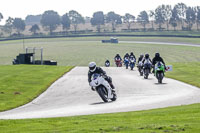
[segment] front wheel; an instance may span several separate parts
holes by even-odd
[[[148,69],[144,69],[144,79],[148,79],[149,74],[149,70]]]
[[[162,84],[162,80],[164,76],[165,75],[161,72],[157,73],[157,75],[158,83]]]
[[[114,91],[113,93],[113,98],[111,98],[112,101],[116,101],[117,97],[116,93]]]
[[[108,94],[107,89],[103,86],[101,86],[97,88],[97,91],[100,96],[104,102],[108,102]]]

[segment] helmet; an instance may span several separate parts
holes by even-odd
[[[139,56],[142,58],[145,56],[142,54]]]
[[[96,69],[96,63],[94,62],[90,62],[89,65],[89,70],[90,72],[94,72]]]
[[[133,52],[131,52],[130,55],[133,55]]]
[[[157,51],[157,53],[155,53],[155,57],[160,57],[160,55]]]
[[[148,59],[149,58],[149,54],[145,54],[145,59]]]

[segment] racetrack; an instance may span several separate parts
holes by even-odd
[[[140,77],[138,72],[135,67],[133,71],[127,70],[123,67],[124,68],[109,67],[111,68],[103,68],[107,73],[107,74],[113,78],[113,82],[116,88],[118,97],[117,101],[108,103],[103,103],[101,99],[96,92],[92,91],[89,86],[87,81],[87,77],[88,67],[76,67],[71,71],[55,82],[47,91],[42,94],[37,98],[30,103],[21,107],[8,111],[0,113],[0,119],[13,119],[36,118],[61,117],[68,116],[84,115],[104,113],[123,112],[129,111],[144,110],[152,109],[157,108],[161,108],[171,106],[183,105],[195,103],[200,103],[200,89],[178,81],[170,79],[164,78],[163,84],[157,84],[156,78],[152,75],[146,80],[142,77]]]

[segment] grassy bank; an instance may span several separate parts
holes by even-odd
[[[0,120],[0,128],[2,133],[16,132],[25,133],[84,133],[112,133],[117,132],[121,133],[125,132],[144,133],[199,133],[200,129],[199,125],[200,123],[200,111],[199,113],[200,104],[195,104],[193,105],[183,106],[177,107],[173,107],[162,109],[158,109],[146,111],[132,112],[124,113],[106,114],[86,116],[69,117],[63,118],[39,119],[15,120]]]
[[[173,67],[173,72],[168,72],[166,76],[170,78],[172,78],[189,84],[196,86],[200,88],[200,62],[192,62],[188,63],[172,63]]]
[[[22,65],[19,65],[15,66],[0,66],[0,111],[6,110],[17,107],[24,104],[29,102],[32,100],[44,91],[57,79],[65,73],[69,71],[72,67],[52,66],[34,66]]]

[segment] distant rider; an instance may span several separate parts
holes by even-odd
[[[152,65],[155,66],[155,65],[158,61],[162,62],[166,70],[166,68],[165,63],[162,57],[159,56],[161,55],[157,52],[156,54],[155,52],[155,56],[152,61]],[[151,73],[154,73],[154,66],[153,68],[153,72]]]
[[[96,73],[102,75],[103,78],[107,81],[108,81],[108,82],[110,85],[112,89],[116,89],[115,88],[112,82],[112,78],[108,76],[107,76],[105,71],[103,71],[103,69],[99,67],[97,67],[95,62],[90,62],[89,64],[88,79],[89,84],[92,80],[91,79],[91,78],[94,73]],[[95,90],[93,88],[90,89]]]
[[[129,56],[129,60],[130,59],[134,58],[136,62],[136,58],[134,54],[133,53],[132,51]]]
[[[116,62],[116,60],[120,60],[121,62],[122,59],[120,55],[118,54],[117,53],[114,59]]]
[[[105,61],[105,66],[108,67],[110,66],[110,61],[108,60]]]
[[[123,59],[125,60],[125,58],[128,58],[129,60],[129,54],[127,53],[125,54]]]
[[[145,56],[142,62],[143,64],[144,69],[145,68],[149,68],[151,73],[152,62],[150,58],[149,54],[145,54]]]
[[[138,59],[138,63],[141,61],[143,61],[144,55],[142,53]]]

